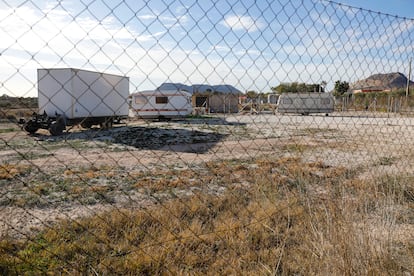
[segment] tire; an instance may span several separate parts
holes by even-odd
[[[63,125],[56,123],[58,122],[54,122],[50,125],[49,130],[50,134],[53,136],[58,136],[62,134],[64,129],[65,128],[61,126]]]
[[[28,121],[24,126],[24,130],[29,133],[32,134],[34,134],[39,128],[37,124],[38,123],[31,122],[33,121]]]
[[[159,117],[157,118],[159,122],[166,122],[171,121],[171,118],[170,118],[160,115],[161,116],[157,116]]]
[[[110,119],[109,119],[108,123],[107,121],[107,126],[109,129],[113,128],[113,120],[112,118]]]
[[[85,121],[80,124],[82,128],[89,129],[91,128],[93,124],[92,123],[88,121]]]
[[[113,119],[111,118],[107,118],[102,122],[100,124],[100,128],[104,130],[109,129],[113,127]]]

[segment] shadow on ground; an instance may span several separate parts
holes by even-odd
[[[189,118],[182,120],[174,121],[177,123],[184,124],[201,125],[199,124],[206,125],[220,125],[239,126],[246,125],[246,123],[238,122],[230,122],[225,119],[226,118],[214,117],[202,117],[198,118]]]
[[[39,140],[54,143],[61,143],[65,141],[77,140],[106,142],[108,145],[112,144],[116,144],[134,147],[138,149],[149,150],[159,150],[183,152],[194,153],[205,153],[217,143],[228,135],[223,133],[187,129],[155,127],[135,126],[116,127],[110,130],[93,129],[75,132],[67,132],[59,136],[51,136],[39,134],[32,135]]]
[[[122,144],[141,149],[158,150],[166,150],[196,153],[203,153],[207,151],[218,142],[226,137],[228,135],[215,132],[205,132],[197,130],[181,129],[172,129],[148,127],[127,127],[124,131],[113,134],[113,143]]]

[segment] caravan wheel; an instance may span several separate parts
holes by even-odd
[[[171,118],[163,116],[164,115],[160,115],[159,117],[158,115],[158,121],[163,122],[161,121],[168,122],[166,121],[171,121]]]
[[[109,129],[113,127],[113,118],[106,118],[105,121],[101,122],[100,124],[100,128],[103,129]]]
[[[81,123],[81,127],[86,129],[90,129],[92,127],[92,123],[89,121],[85,121]]]
[[[24,130],[31,134],[34,134],[39,128],[38,124],[37,123],[32,121],[28,121],[24,126]]]
[[[57,136],[62,134],[64,129],[64,126],[63,126],[57,122],[54,122],[50,125],[49,130],[50,134],[53,136]]]

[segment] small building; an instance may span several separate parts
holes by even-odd
[[[156,89],[159,90],[178,90],[187,92],[192,95],[191,100],[193,111],[197,113],[237,113],[239,110],[239,96],[244,95],[242,92],[231,85],[209,85],[203,84],[187,85],[180,83],[164,83]]]
[[[206,112],[213,113],[237,113],[239,110],[239,96],[244,94],[239,90],[230,85],[217,85],[213,86],[205,85],[193,85],[193,94],[192,101],[193,107],[198,108],[204,108]]]

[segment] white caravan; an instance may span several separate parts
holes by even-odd
[[[192,94],[181,90],[148,90],[134,93],[130,95],[130,105],[132,116],[145,119],[167,119],[184,117],[192,113],[192,104],[191,100]]]
[[[278,100],[277,109],[278,113],[296,113],[304,115],[308,115],[311,113],[324,113],[326,114],[334,112],[334,105],[335,101],[333,95],[330,93],[285,93],[281,94]]]

